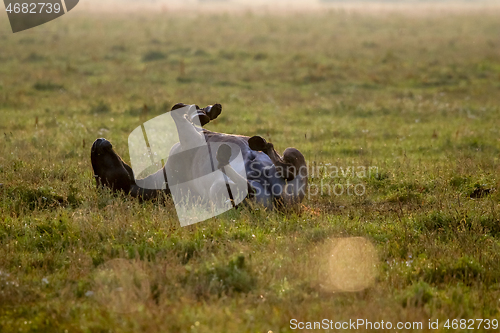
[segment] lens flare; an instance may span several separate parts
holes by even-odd
[[[111,311],[118,313],[129,313],[141,310],[150,295],[150,284],[148,276],[141,267],[140,263],[123,259],[113,259],[102,265],[94,277],[94,285],[95,291],[94,293],[96,300]]]
[[[326,250],[327,256],[323,273],[324,280],[322,286],[326,289],[333,292],[353,292],[360,291],[369,287],[374,283],[377,273],[377,264],[378,260],[376,250],[370,241],[361,237],[351,237],[349,238],[340,238],[331,240],[326,246]]]

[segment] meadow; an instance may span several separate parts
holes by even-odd
[[[0,332],[293,332],[289,320],[305,321],[364,319],[372,321],[423,322],[425,332],[428,320],[439,320],[441,326],[448,319],[500,319],[500,25],[498,9],[468,13],[461,11],[414,12],[410,9],[386,12],[331,10],[274,15],[270,13],[205,13],[154,12],[103,14],[79,11],[33,30],[11,34],[5,14],[0,17],[0,72],[0,242]],[[96,138],[107,137],[124,160],[128,160],[127,137],[141,123],[162,113],[178,102],[204,105],[222,103],[222,116],[206,126],[209,130],[267,138],[281,152],[292,145],[302,151],[310,166],[310,192],[299,211],[284,213],[274,211],[239,209],[185,228],[179,226],[173,203],[139,202],[133,198],[95,189],[89,149]],[[362,253],[336,269],[327,269],[330,245],[353,239],[352,253],[364,238],[376,253]],[[331,285],[333,280],[340,278],[355,285],[349,292]],[[355,174],[364,167],[374,172]],[[365,282],[355,272],[367,273]]]

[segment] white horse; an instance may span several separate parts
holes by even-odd
[[[132,170],[113,149],[109,141],[102,138],[96,140],[92,146],[91,159],[97,186],[106,186],[116,191],[123,191],[141,199],[150,199],[161,193],[172,194],[178,184],[183,183],[189,185],[190,196],[202,201],[207,198],[212,198],[222,192],[236,188],[245,188],[246,198],[271,209],[298,204],[304,199],[307,182],[307,167],[303,156],[296,148],[287,148],[282,156],[277,153],[272,144],[257,136],[251,137],[213,132],[202,128],[205,124],[218,117],[222,110],[221,104],[217,104],[201,109],[195,105],[190,106],[180,103],[174,106],[171,113],[179,136],[179,142],[172,147],[165,166],[149,176],[142,179],[136,179]],[[221,170],[224,177],[203,177],[216,170]],[[198,122],[202,127],[193,124]]]

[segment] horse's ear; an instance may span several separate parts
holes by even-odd
[[[266,147],[267,143],[265,139],[259,136],[252,136],[248,141],[250,149],[257,151],[262,151],[266,150]]]

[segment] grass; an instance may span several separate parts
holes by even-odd
[[[291,332],[290,320],[307,321],[359,319],[392,322],[440,320],[499,317],[500,281],[500,135],[500,52],[498,12],[461,12],[413,15],[403,12],[371,14],[360,12],[332,11],[271,16],[248,13],[203,15],[147,14],[88,15],[85,11],[55,21],[38,30],[0,35],[0,183],[0,332],[269,332]],[[171,200],[159,205],[95,189],[90,162],[90,146],[97,137],[107,137],[127,161],[127,135],[142,122],[161,113],[177,102],[224,105],[223,115],[207,127],[213,131],[263,136],[281,151],[292,145],[302,151],[314,173],[310,175],[311,193],[301,212],[231,211],[210,220],[181,229]],[[353,259],[353,266],[333,272],[326,267],[332,244],[348,236],[369,239],[377,253],[375,282],[353,292],[329,289],[329,274],[344,274],[348,280],[365,261]],[[374,166],[372,174],[345,172]],[[0,30],[9,31],[6,17],[0,18]]]

